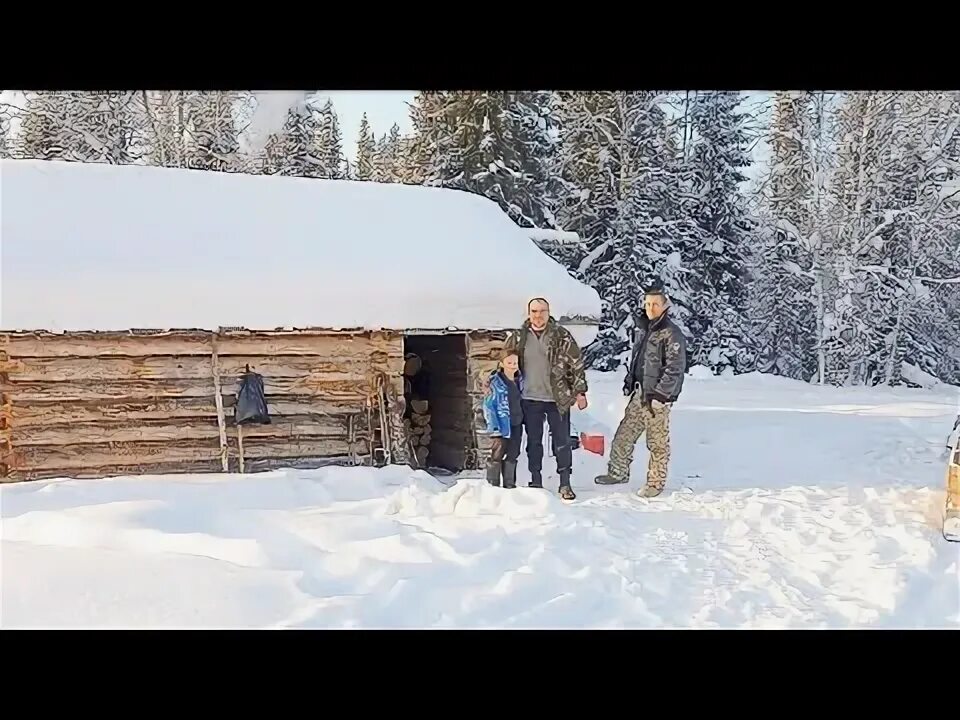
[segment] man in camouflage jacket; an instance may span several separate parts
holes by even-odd
[[[630,468],[636,443],[645,431],[649,457],[646,485],[639,493],[641,497],[653,497],[661,493],[666,484],[670,453],[669,423],[672,406],[681,393],[686,366],[686,341],[681,329],[667,316],[667,297],[661,287],[655,286],[647,290],[644,301],[646,320],[640,327],[640,333],[635,344],[624,382],[624,394],[630,397],[625,413],[612,441],[607,474],[598,476],[594,482],[605,485],[629,482]]]
[[[503,351],[504,355],[516,353],[525,382],[522,395],[525,428],[527,435],[527,454],[531,480],[530,487],[542,487],[543,427],[546,419],[553,439],[560,482],[559,492],[562,499],[571,501],[576,497],[571,487],[572,451],[570,440],[570,410],[575,403],[581,410],[586,408],[587,381],[580,349],[570,332],[550,316],[548,302],[542,298],[535,298],[528,303],[528,318],[519,330],[513,332],[507,337]]]

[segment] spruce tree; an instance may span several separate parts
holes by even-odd
[[[332,103],[329,98],[320,110],[319,145],[319,163],[317,176],[329,179],[344,179],[346,175],[346,167],[347,163],[342,148],[342,137],[338,119]]]
[[[364,113],[361,120],[355,160],[353,167],[353,176],[358,180],[371,180],[373,173],[373,158],[376,151],[375,142],[367,117],[367,113]]]
[[[25,106],[19,140],[20,152],[28,158],[128,164],[140,159],[144,153],[146,119],[137,92],[52,92],[29,93]]]
[[[488,197],[497,202],[514,221],[525,227],[549,227],[550,188],[546,160],[553,148],[545,103],[548,97],[546,93],[471,91],[419,95],[412,115],[424,184],[460,189]]]
[[[189,168],[224,172],[237,171],[242,159],[239,155],[239,129],[236,123],[235,112],[237,104],[241,101],[241,94],[233,91],[191,92],[183,96],[185,141],[184,166]]]
[[[643,301],[644,290],[651,282],[665,281],[678,306],[677,317],[682,324],[686,299],[681,281],[671,273],[682,265],[680,253],[676,251],[689,231],[676,203],[678,177],[673,149],[668,142],[669,126],[657,92],[574,92],[558,94],[556,99],[561,145],[562,194],[556,203],[556,224],[579,234],[586,249],[572,273],[599,291],[604,304],[600,335],[584,354],[594,368],[615,369],[630,344]]]
[[[270,136],[264,148],[262,172],[266,174],[278,174],[299,177],[322,177],[323,150],[319,135],[321,120],[318,113],[304,101],[291,108],[281,131]]]

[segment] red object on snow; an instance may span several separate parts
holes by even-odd
[[[580,436],[581,447],[588,451],[601,456],[604,454],[605,440],[603,435],[582,432]]]

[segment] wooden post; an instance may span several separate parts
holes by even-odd
[[[244,464],[244,457],[242,433],[242,425],[237,425],[238,448],[239,456],[239,471],[242,475],[245,471]]]
[[[228,447],[225,420],[222,397],[218,358],[217,333],[212,334],[212,370],[215,393],[215,400],[217,415],[219,433],[221,464],[224,473],[229,472],[228,455]]]

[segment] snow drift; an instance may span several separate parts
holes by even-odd
[[[517,327],[532,296],[548,297],[555,317],[597,320],[601,311],[598,293],[570,277],[564,268],[544,254],[493,201],[464,192],[418,186],[219,173],[157,167],[14,160],[0,160],[0,242],[2,246],[2,298],[0,325],[3,329],[102,330],[243,327],[256,330],[289,327],[428,329],[497,329]]]
[[[751,374],[732,378],[690,378],[672,419],[672,458],[667,493],[651,501],[636,498],[648,459],[642,440],[637,447],[630,486],[600,487],[591,482],[605,459],[577,450],[572,480],[579,499],[570,506],[558,500],[554,459],[544,458],[545,490],[529,489],[525,458],[519,462],[519,488],[507,491],[465,476],[444,482],[405,467],[293,470],[254,475],[167,476],[22,483],[0,486],[0,627],[525,628],[746,628],[959,627],[958,547],[941,539],[944,434],[956,416],[956,389],[829,388]],[[615,428],[624,407],[619,373],[590,373],[591,413],[602,424]]]

